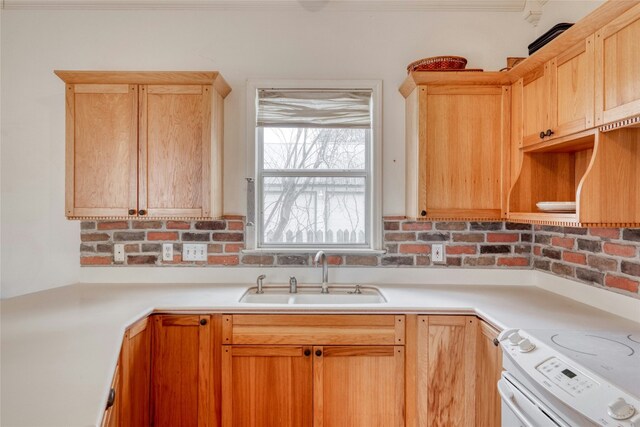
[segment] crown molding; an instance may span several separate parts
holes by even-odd
[[[302,10],[315,11],[326,10],[349,11],[467,11],[476,12],[523,12],[525,5],[525,0],[134,0],[130,1],[126,0],[2,0],[2,8],[8,10],[275,10]]]

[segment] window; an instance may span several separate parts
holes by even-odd
[[[255,114],[255,199],[255,247],[269,249],[297,248],[372,249],[377,247],[379,238],[379,198],[376,194],[379,186],[374,171],[380,171],[376,146],[379,138],[376,128],[376,105],[378,84],[361,86],[289,87],[253,87]]]

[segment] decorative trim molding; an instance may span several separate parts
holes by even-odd
[[[602,132],[606,132],[626,127],[640,127],[640,116],[636,116],[634,117],[615,122],[601,126],[599,129]]]
[[[535,27],[541,19],[543,6],[547,3],[548,0],[526,0],[523,13],[524,19]]]
[[[2,8],[9,10],[249,10],[253,9],[264,10],[299,10],[318,11],[325,10],[348,11],[460,11],[485,12],[518,12],[523,11],[525,0],[134,0],[130,1],[126,0],[2,0]]]

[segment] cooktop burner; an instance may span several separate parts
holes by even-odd
[[[551,341],[558,346],[568,350],[591,356],[600,357],[616,357],[633,356],[636,352],[631,346],[614,338],[614,339],[594,334],[557,333],[551,336]]]
[[[640,397],[640,332],[636,331],[570,331],[548,330],[526,330],[530,334],[565,356],[566,362],[574,361],[606,380],[624,389],[632,395]]]

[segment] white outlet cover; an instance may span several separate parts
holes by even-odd
[[[173,244],[171,243],[164,243],[162,246],[162,260],[165,261],[173,261]]]
[[[435,263],[444,263],[445,255],[444,249],[444,245],[442,244],[432,244],[431,253],[432,251],[432,261]]]
[[[182,259],[184,261],[207,261],[207,244],[183,244],[183,248]]]
[[[121,263],[125,261],[125,255],[124,244],[114,244],[114,262]]]

